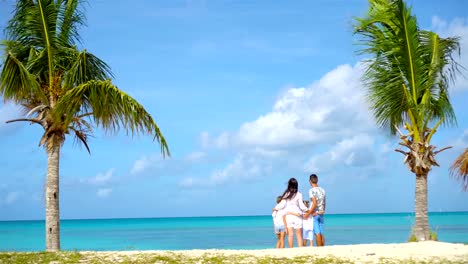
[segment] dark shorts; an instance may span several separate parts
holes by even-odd
[[[323,234],[324,232],[324,216],[322,215],[317,215],[313,217],[314,224],[313,228],[314,234]]]

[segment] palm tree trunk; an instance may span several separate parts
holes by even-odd
[[[46,192],[46,251],[53,252],[60,250],[60,231],[59,198],[59,169],[60,147],[60,143],[52,143],[51,147],[47,149],[48,161],[47,169]]]
[[[425,174],[424,172],[420,174],[416,174],[416,179],[415,202],[415,223],[413,229],[413,235],[416,237],[417,241],[424,241],[429,240],[429,230],[427,202],[427,171]]]

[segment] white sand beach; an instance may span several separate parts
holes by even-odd
[[[428,242],[392,244],[374,244],[342,245],[326,246],[321,248],[315,247],[311,248],[309,247],[297,248],[253,250],[219,250],[215,249],[209,250],[192,250],[170,251],[130,251],[80,252],[84,254],[95,254],[105,259],[113,259],[118,260],[121,256],[126,258],[139,255],[156,254],[162,255],[169,254],[180,254],[190,258],[197,258],[205,255],[220,255],[229,256],[240,255],[249,257],[264,257],[268,256],[278,258],[291,258],[303,256],[312,256],[321,258],[326,257],[335,257],[357,263],[372,263],[377,262],[383,258],[394,260],[407,260],[428,261],[440,259],[449,260],[468,263],[468,245],[442,242],[426,241]]]

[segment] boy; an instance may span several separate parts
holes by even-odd
[[[314,234],[313,233],[313,220],[312,216],[307,217],[309,218],[304,218],[303,221],[303,245],[306,246],[308,241],[311,247],[313,247]],[[304,203],[308,209],[310,209],[309,202],[309,201],[304,200]]]

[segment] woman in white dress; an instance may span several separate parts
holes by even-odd
[[[288,237],[288,245],[291,249],[293,246],[293,240],[294,232],[295,230],[298,247],[303,247],[302,230],[302,217],[303,212],[308,211],[307,207],[303,204],[303,198],[302,194],[298,190],[298,183],[295,178],[291,178],[288,182],[288,186],[284,193],[283,193],[281,202],[275,206],[274,211],[284,209],[286,220],[287,227],[286,230]]]

